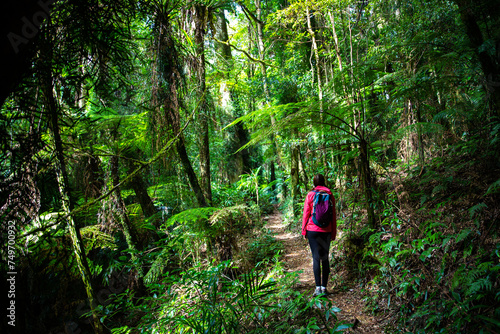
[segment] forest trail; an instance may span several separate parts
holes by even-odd
[[[299,282],[296,287],[297,290],[308,295],[312,295],[315,286],[312,268],[312,259],[307,241],[304,240],[301,235],[287,231],[282,222],[282,216],[280,212],[276,210],[265,218],[267,228],[274,233],[274,238],[282,242],[284,251],[284,267],[289,272],[299,272]],[[328,297],[333,303],[333,305],[341,309],[341,312],[337,314],[338,320],[350,323],[357,323],[355,327],[347,330],[343,333],[381,334],[383,330],[379,320],[367,312],[364,312],[364,304],[361,298],[361,293],[359,288],[354,284],[344,291],[335,287],[332,289],[331,284],[328,285],[329,293]],[[332,269],[331,275],[335,274]]]

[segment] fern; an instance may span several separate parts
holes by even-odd
[[[495,194],[500,192],[500,179],[498,179],[498,180],[491,184],[488,189],[485,195]]]
[[[469,209],[470,218],[472,218],[477,214],[481,212],[484,208],[487,208],[487,205],[483,202],[482,202],[475,205]]]
[[[251,223],[251,218],[248,213],[248,206],[244,205],[237,205],[231,207],[223,208],[216,211],[212,214],[209,220],[210,225],[220,224],[225,222],[232,221],[241,217],[245,219],[247,223]]]
[[[466,294],[468,296],[474,296],[477,298],[477,296],[475,296],[481,292],[487,292],[491,291],[492,287],[492,283],[489,278],[490,277],[484,277],[480,278],[476,277],[474,281],[473,280],[468,288],[467,287]]]
[[[219,209],[212,207],[207,207],[205,208],[197,208],[186,210],[175,215],[168,219],[162,227],[165,228],[173,225],[177,223],[182,224],[191,224],[205,220],[207,220],[212,214]]]
[[[168,256],[167,256],[170,250],[168,247],[165,247],[160,253],[151,266],[150,270],[147,273],[144,278],[144,283],[149,284],[154,283],[160,276],[162,274],[168,263]]]
[[[92,226],[87,226],[80,229],[81,234],[84,239],[87,240],[90,245],[86,246],[89,248],[100,247],[104,247],[112,249],[115,249],[116,247],[113,236],[106,233],[101,230],[102,226],[100,225],[90,225]]]

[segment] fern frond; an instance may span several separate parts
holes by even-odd
[[[481,278],[476,278],[476,280],[468,287],[466,291],[466,295],[471,296],[478,294],[480,292],[486,292],[491,291],[492,287],[492,283],[489,279],[488,277],[483,277]]]
[[[167,220],[163,226],[165,228],[173,225],[176,223],[180,223],[180,224],[196,222],[202,220],[207,220],[212,214],[218,210],[218,208],[212,207],[205,207],[203,208],[195,208],[186,210],[179,213],[171,217]]]
[[[234,219],[234,214],[238,217],[244,217],[250,224],[251,220],[248,214],[248,206],[244,205],[235,205],[237,206],[228,207],[220,209],[213,213],[208,222],[212,225],[216,224],[220,222]]]
[[[156,281],[163,272],[163,271],[166,267],[168,263],[168,254],[169,248],[164,248],[152,264],[150,269],[144,277],[144,281],[146,284],[150,284]]]
[[[102,231],[102,225],[91,225],[81,228],[80,231],[83,239],[89,240],[89,243],[94,247],[104,247],[112,249],[116,248],[116,245],[112,236]]]

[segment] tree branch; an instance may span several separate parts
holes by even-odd
[[[273,65],[265,62],[263,60],[257,59],[251,56],[248,52],[244,50],[239,48],[231,43],[222,41],[214,37],[212,37],[213,40],[219,43],[227,45],[236,50],[245,54],[245,56],[252,61],[257,63],[257,62],[269,67],[275,67],[275,68],[277,67]]]

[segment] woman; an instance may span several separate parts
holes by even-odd
[[[327,289],[328,277],[330,272],[329,255],[330,242],[335,240],[337,229],[336,220],[335,201],[330,190],[325,185],[325,179],[323,175],[317,173],[313,180],[314,186],[313,190],[308,193],[305,200],[303,213],[302,226],[302,233],[304,239],[308,239],[313,259],[313,269],[316,287],[313,296],[323,295],[327,295]],[[330,222],[323,227],[318,226],[313,220],[313,209],[316,192],[326,193],[330,195],[333,212],[333,216]]]

